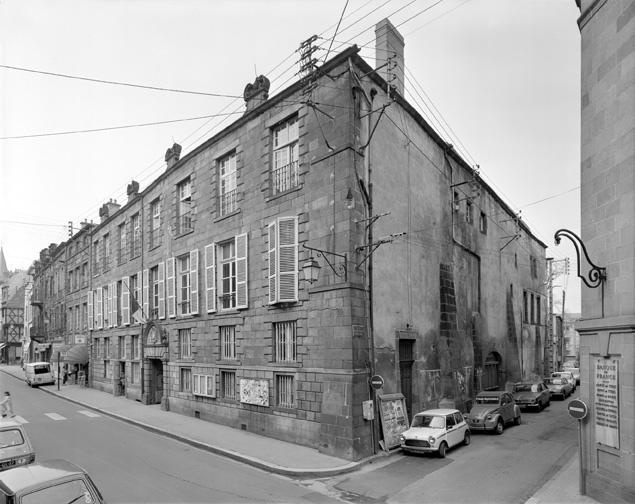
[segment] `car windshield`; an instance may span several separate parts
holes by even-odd
[[[21,432],[17,429],[10,429],[6,430],[0,431],[0,448],[3,448],[20,445],[24,443],[24,440]]]
[[[567,383],[566,380],[567,379],[562,378],[554,377],[556,378],[551,378],[546,380],[546,383],[556,385],[563,385]]]
[[[476,398],[476,402],[477,404],[486,405],[498,405],[500,401],[498,396],[477,396]]]
[[[21,497],[21,504],[41,504],[62,503],[67,504],[74,503],[91,504],[95,502],[91,494],[84,481],[80,479],[59,483],[51,482],[51,486],[37,490]]]
[[[417,415],[414,417],[411,427],[423,427],[443,429],[445,426],[445,421],[443,416],[429,415]]]
[[[517,392],[537,392],[538,388],[536,384],[528,383],[519,383],[514,386],[514,391]]]

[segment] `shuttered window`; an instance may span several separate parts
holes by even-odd
[[[268,234],[269,243],[268,247],[269,255],[269,303],[294,302],[298,301],[298,228],[297,217],[281,217],[269,225]]]
[[[122,284],[121,312],[121,316],[123,325],[130,325],[130,294],[129,277],[123,277],[121,282]]]
[[[215,255],[215,244],[213,243],[206,246],[204,251],[205,257],[205,288],[206,310],[208,314],[216,311],[216,278]]]
[[[94,327],[94,323],[93,300],[93,291],[88,291],[87,294],[87,307],[88,325],[88,329],[93,331]]]
[[[176,315],[176,289],[175,266],[175,258],[169,258],[166,262],[167,302],[167,313],[169,318],[174,318]]]

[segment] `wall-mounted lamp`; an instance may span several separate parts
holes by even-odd
[[[355,206],[355,201],[353,193],[351,188],[349,187],[347,192],[346,199],[347,205],[347,209],[353,209]]]
[[[344,279],[345,283],[347,280],[347,254],[340,254],[315,248],[303,244],[304,248],[316,253],[319,257],[323,258],[336,276]],[[312,284],[317,281],[321,266],[313,256],[311,256],[304,262],[303,266],[304,280]],[[342,259],[342,263],[335,265],[331,262],[325,254],[327,254]]]

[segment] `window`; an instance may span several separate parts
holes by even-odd
[[[102,260],[101,255],[102,257],[101,250],[99,240],[96,240],[93,245],[94,256],[93,269],[93,274],[95,274],[96,275],[100,273],[101,262]]]
[[[74,325],[74,329],[77,331],[81,330],[80,315],[80,305],[76,305],[74,312],[75,320]]]
[[[294,385],[294,380],[293,376],[279,374],[275,375],[276,393],[276,404],[281,407],[285,407],[289,408],[294,407],[295,402]]]
[[[104,249],[103,260],[103,271],[108,271],[110,267],[111,245],[110,238],[110,234],[105,234],[103,238],[103,245]]]
[[[237,183],[236,160],[236,153],[234,152],[220,159],[219,163],[220,183],[219,187],[220,209],[220,215],[223,216],[233,212],[236,208]]]
[[[88,307],[87,303],[83,303],[82,305],[81,318],[81,327],[82,331],[87,329],[87,321]]]
[[[221,357],[221,359],[226,360],[236,360],[236,347],[235,330],[235,326],[221,326],[220,329]]]
[[[221,393],[223,398],[230,399],[236,399],[236,375],[235,371],[230,371],[224,370],[220,372],[221,382]]]
[[[141,247],[141,236],[140,219],[140,215],[137,213],[131,217],[131,242],[130,244],[131,258],[135,258],[140,255]]]
[[[473,224],[473,205],[471,200],[467,199],[466,202],[466,214],[465,218],[467,223],[469,224]]]
[[[529,321],[529,314],[528,297],[528,293],[527,291],[523,291],[523,322],[528,323]]]
[[[273,194],[277,194],[288,190],[298,186],[298,138],[299,134],[298,127],[298,118],[294,117],[277,126],[273,131],[273,168],[272,172],[273,184]]]
[[[487,218],[485,213],[484,212],[480,212],[479,225],[479,229],[481,233],[486,234],[487,232]]]
[[[297,217],[282,217],[269,224],[268,235],[269,289],[269,304],[298,301],[298,228]]]
[[[119,265],[126,261],[126,252],[127,234],[126,226],[125,222],[118,226],[117,232],[118,234],[118,240],[119,246],[117,259]]]
[[[151,215],[150,244],[151,248],[158,246],[160,243],[160,220],[161,208],[160,201],[158,198],[152,202],[150,206]]]
[[[530,294],[530,318],[529,320],[531,324],[535,324],[535,310],[534,293]]]
[[[126,348],[126,337],[124,336],[119,336],[118,341],[118,350],[119,354],[118,358],[121,360],[125,360],[127,355]]]
[[[123,284],[121,280],[120,280],[115,283],[115,291],[113,294],[114,298],[112,302],[114,303],[113,309],[114,313],[114,318],[113,323],[116,327],[122,324],[122,300]]]
[[[215,397],[216,395],[214,375],[210,375],[192,374],[193,382],[193,394],[202,396]]]
[[[160,267],[156,266],[150,269],[150,277],[151,293],[150,304],[151,302],[150,311],[150,315],[152,319],[157,320],[159,319],[159,286],[160,288],[159,279],[159,268]]]
[[[104,370],[103,377],[107,379],[111,379],[112,377],[112,369],[111,362],[108,360],[104,360]]]
[[[73,314],[73,310],[74,309],[70,308],[68,310],[68,315],[67,319],[66,328],[67,331],[71,331],[72,329]]]
[[[132,358],[136,360],[140,359],[140,340],[138,335],[133,335],[131,344],[132,348]]]
[[[275,346],[275,358],[276,362],[295,362],[297,359],[296,323],[294,320],[289,322],[281,322],[273,323],[274,338]]]
[[[102,295],[101,299],[103,299],[103,327],[106,328],[111,325],[110,319],[111,309],[111,304],[110,291],[108,286],[104,286],[101,290],[102,290]]]
[[[179,345],[179,357],[182,359],[188,359],[192,357],[191,329],[178,329]]]
[[[179,315],[185,315],[190,313],[190,255],[186,254],[178,259],[178,276],[177,280],[178,298],[178,309]]]
[[[141,374],[140,363],[138,362],[132,362],[131,365],[132,370],[131,381],[129,381],[133,384],[140,383],[141,379]]]
[[[110,358],[110,339],[109,337],[105,337],[103,341],[104,341],[104,357]]]
[[[235,244],[233,240],[219,245],[220,285],[220,290],[219,294],[222,302],[221,305],[223,309],[236,308],[236,273],[235,250]]]
[[[530,265],[531,275],[533,278],[537,278],[538,274],[537,273],[537,260],[535,257],[531,256],[530,257]]]
[[[191,368],[180,368],[180,392],[191,392],[192,388],[192,375]]]
[[[81,273],[82,279],[82,287],[87,287],[88,283],[88,263],[84,263],[82,266],[82,275]]]
[[[178,234],[183,234],[192,231],[192,219],[191,208],[192,204],[191,197],[191,184],[189,177],[177,185],[178,199],[177,218],[178,216]]]
[[[539,325],[541,324],[541,298],[537,294],[536,299],[536,319],[535,323]]]

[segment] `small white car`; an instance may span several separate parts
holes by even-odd
[[[460,444],[469,445],[471,440],[470,430],[461,412],[455,409],[431,409],[414,415],[410,428],[402,433],[400,437],[400,446],[405,452],[422,453],[437,453],[441,457],[445,457],[448,449]]]
[[[576,385],[577,381],[573,373],[570,369],[565,370],[557,372],[553,372],[551,375],[552,378],[566,378],[573,386],[573,391],[574,393],[576,389]]]

